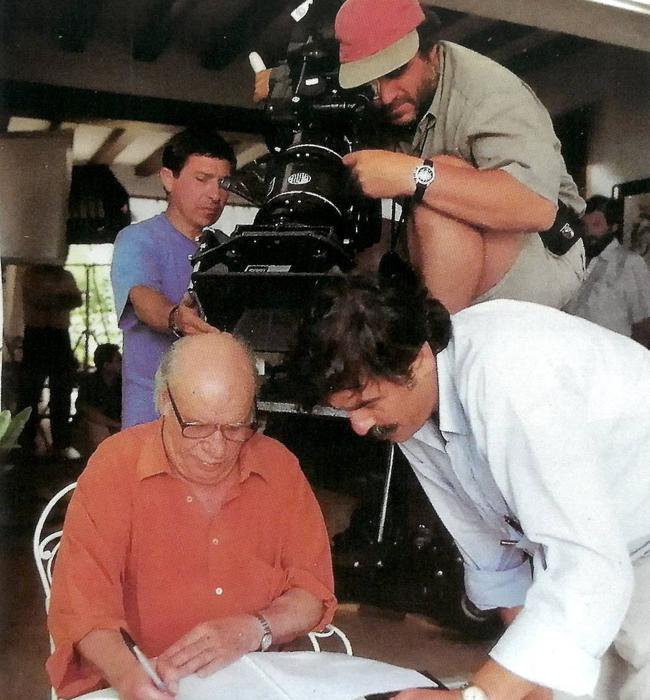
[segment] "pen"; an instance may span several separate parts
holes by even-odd
[[[135,657],[140,664],[147,675],[151,679],[158,689],[168,691],[167,687],[158,674],[149,660],[139,648],[133,639],[125,629],[120,627],[120,632],[127,647]]]

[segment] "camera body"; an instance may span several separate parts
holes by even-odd
[[[381,203],[365,198],[352,180],[341,158],[348,152],[371,141],[375,132],[372,96],[367,90],[344,91],[339,87],[337,44],[317,28],[311,28],[290,42],[286,60],[272,70],[269,95],[265,106],[268,128],[266,139],[270,153],[223,181],[221,185],[260,207],[252,224],[238,226],[224,243],[208,230],[203,236],[197,254],[193,257],[192,291],[209,323],[226,330],[238,330],[257,351],[282,352],[289,347],[293,330],[316,285],[326,283],[327,278],[353,268],[355,253],[379,240],[381,225]]]

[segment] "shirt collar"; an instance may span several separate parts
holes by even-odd
[[[464,412],[459,400],[451,371],[453,360],[453,350],[450,346],[452,341],[447,347],[436,355],[438,394],[438,427],[440,435],[449,434],[457,434],[466,435],[470,432]],[[418,430],[413,437],[427,443],[431,441],[431,428],[433,424],[431,419]]]
[[[419,148],[421,152],[426,142],[428,131],[434,128],[437,118],[437,114],[440,112],[442,99],[442,91],[443,76],[446,57],[443,42],[437,44],[439,59],[439,75],[438,82],[432,102],[418,124],[414,140],[415,148]]]
[[[451,340],[447,347],[436,355],[438,380],[439,426],[442,433],[453,433],[466,435],[470,433],[465,414],[459,399],[452,372],[453,360],[453,340]]]
[[[617,239],[613,239],[600,254],[598,257],[609,261],[616,257],[621,246]]]
[[[155,422],[156,427],[144,440],[136,465],[136,470],[139,481],[160,474],[171,474],[171,467],[162,440],[162,417]],[[272,467],[263,456],[265,452],[263,445],[265,439],[263,435],[257,433],[243,446],[239,456],[240,472],[240,482],[244,482],[252,473],[256,473],[269,482]]]

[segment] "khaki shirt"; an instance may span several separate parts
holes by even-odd
[[[560,199],[580,215],[584,211],[585,205],[565,165],[549,114],[528,85],[501,65],[482,55],[453,43],[442,41],[440,45],[440,79],[432,104],[418,125],[413,141],[413,152],[426,157],[442,154],[457,156],[481,170],[503,169],[536,193],[555,203]]]

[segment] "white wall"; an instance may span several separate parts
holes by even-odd
[[[599,47],[572,58],[551,73],[542,71],[526,76],[528,82],[553,114],[560,114],[583,105],[594,105],[595,112],[587,175],[587,195],[598,194],[610,195],[613,184],[650,177],[650,54],[608,47]]]
[[[72,164],[72,133],[64,131],[54,132],[36,132],[5,134],[0,135],[0,252],[3,262],[32,263],[45,263],[64,262],[66,254],[65,239]]]

